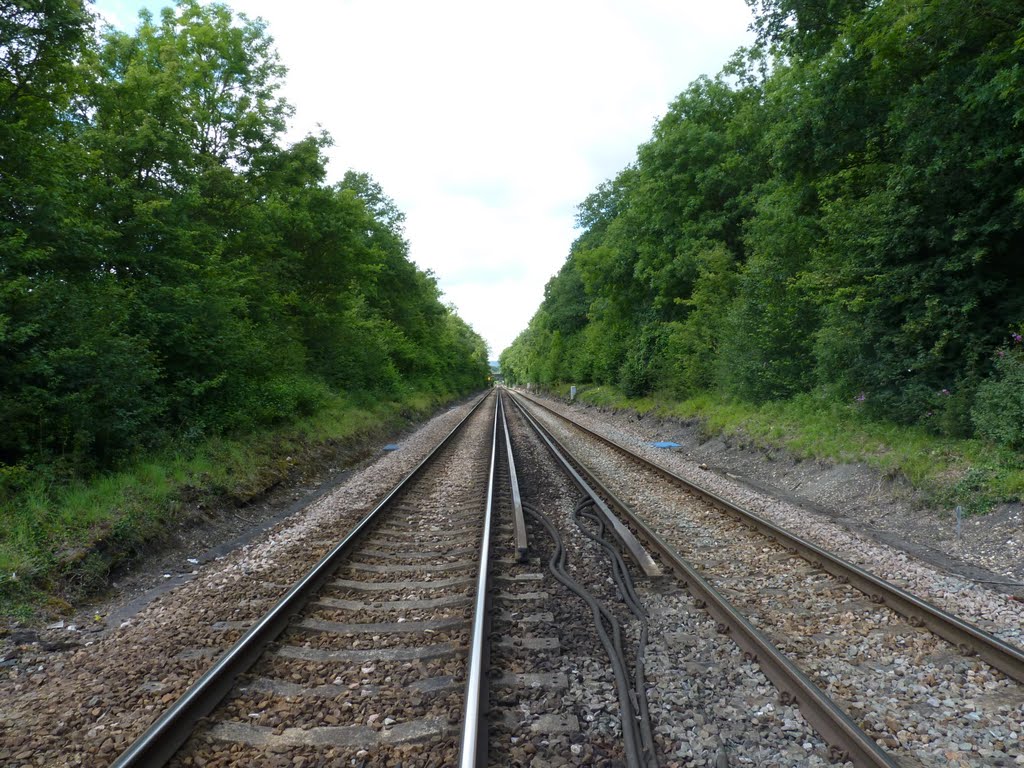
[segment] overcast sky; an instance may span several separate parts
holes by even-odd
[[[290,138],[298,139],[322,126],[335,138],[329,170],[332,182],[350,168],[370,173],[407,215],[406,232],[414,262],[436,274],[446,299],[487,340],[493,360],[523,330],[543,297],[544,284],[561,266],[577,233],[573,227],[575,208],[597,185],[626,166],[674,97],[701,74],[715,75],[736,48],[753,40],[747,29],[751,15],[743,0],[519,0],[515,2],[432,0],[236,0],[228,3],[235,11],[265,20],[289,73],[283,95],[297,109]],[[114,24],[133,31],[140,7],[155,11],[171,2],[128,0],[96,0],[95,8]]]

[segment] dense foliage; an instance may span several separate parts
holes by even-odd
[[[697,80],[674,101],[633,164],[593,193],[579,208],[580,235],[527,329],[501,357],[505,377],[522,382],[588,381],[618,385],[633,396],[661,388],[682,397],[711,390],[757,403],[812,392],[830,399],[860,404],[866,413],[955,435],[979,434],[1018,447],[1024,445],[1024,384],[1020,332],[1024,311],[1024,25],[1015,0],[846,0],[817,4],[794,0],[748,0],[755,8],[758,46],[738,52],[717,77]]]
[[[279,423],[313,411],[331,391],[366,392],[384,396],[413,390],[452,395],[483,386],[488,370],[484,341],[440,301],[435,279],[409,262],[400,213],[369,176],[350,172],[340,183],[327,184],[323,151],[330,137],[311,136],[288,147],[281,140],[291,108],[277,95],[285,71],[261,22],[234,15],[227,7],[183,0],[156,18],[144,14],[134,35],[97,27],[82,0],[0,0],[0,424],[0,482],[26,468],[48,465],[61,475],[114,466],[136,451]]]

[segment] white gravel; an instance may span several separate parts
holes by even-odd
[[[649,636],[646,656],[649,705],[661,767],[674,768],[685,766],[717,766],[720,758],[735,766],[832,766],[827,746],[802,717],[797,707],[780,704],[780,694],[755,662],[745,661],[743,652],[730,638],[717,632],[717,622],[695,606],[693,599],[669,579],[655,581],[636,581],[637,592],[649,615]],[[528,482],[535,473],[542,473],[549,485],[540,495],[545,507],[554,509],[573,562],[575,576],[586,580],[591,587],[605,593],[611,586],[605,555],[594,556],[593,545],[578,533],[570,512],[579,493],[533,437],[528,440],[525,428],[512,431],[518,441],[516,449],[532,459],[532,465],[519,471]],[[637,623],[624,621],[632,645],[636,641]],[[524,499],[533,496],[524,483]],[[605,601],[617,600],[611,591]]]

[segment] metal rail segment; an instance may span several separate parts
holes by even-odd
[[[537,422],[533,417],[516,399],[513,394],[512,399],[519,407],[525,418],[533,427],[554,457],[564,468],[583,493],[592,498],[612,529],[613,533],[647,577],[655,577],[661,575],[661,569],[635,536],[610,509],[605,500],[613,497],[606,487],[590,472],[578,472],[577,467],[583,468],[575,459],[570,463],[565,457],[571,456],[564,446]]]
[[[608,498],[624,517],[640,531],[641,535],[681,579],[682,584],[719,623],[719,630],[728,633],[739,646],[758,662],[765,674],[788,699],[797,702],[804,717],[834,750],[859,766],[872,766],[878,768],[897,768],[898,764],[880,747],[824,692],[813,683],[788,657],[777,649],[768,637],[756,628],[690,564],[638,517],[627,505],[608,493]],[[539,432],[567,455],[583,474],[596,485],[601,485],[591,472],[552,435],[528,415]],[[513,395],[513,399],[526,414],[526,408]]]
[[[439,453],[463,427],[490,395],[485,392],[467,414],[430,453],[412,470],[327,554],[309,571],[261,618],[137,739],[112,763],[111,768],[151,768],[165,765],[191,735],[197,722],[211,712],[230,690],[237,678],[256,662],[265,647],[283,631],[291,618],[326,581],[357,538],[377,516]]]
[[[1024,683],[1024,650],[1000,639],[980,628],[889,582],[748,510],[680,476],[671,470],[580,424],[530,397],[517,393],[517,397],[522,397],[583,432],[592,436],[639,463],[655,471],[764,534],[774,539],[812,564],[847,582],[877,602],[881,602],[908,619],[912,624],[926,627],[935,634],[951,643],[966,654],[976,654],[986,662],[1016,681]]]
[[[486,669],[489,659],[489,615],[488,604],[490,568],[489,557],[492,517],[499,446],[498,439],[500,426],[504,432],[504,415],[501,409],[501,398],[499,393],[495,402],[490,464],[483,527],[480,548],[480,562],[477,579],[469,657],[467,667],[467,678],[459,762],[460,768],[474,768],[478,765],[486,765],[487,745],[486,735],[487,721],[484,711],[487,705],[487,678]]]
[[[524,514],[512,448],[511,440],[504,414],[504,397],[501,397],[501,415],[505,437],[506,451],[513,507],[514,543],[517,559],[521,562],[525,562],[528,554],[528,541]]]
[[[643,675],[643,649],[647,642],[646,615],[639,603],[624,561],[611,543],[603,540],[603,535],[584,532],[592,541],[608,550],[612,557],[614,578],[623,601],[631,604],[630,609],[642,623],[641,636],[636,653],[636,673],[631,676],[622,646],[622,627],[605,605],[570,575],[567,569],[566,551],[558,528],[540,510],[529,508],[531,515],[547,529],[554,545],[554,552],[549,561],[549,568],[555,578],[583,601],[591,610],[598,636],[611,664],[619,703],[626,768],[656,768],[657,762],[646,697],[646,682]],[[575,469],[567,456],[520,403],[516,403],[524,419],[544,443],[555,460],[585,495],[573,515],[578,519],[583,507],[595,507],[602,513],[591,517],[603,528],[607,526],[618,541],[642,567],[646,561],[652,568],[644,569],[648,576],[661,574],[661,570],[628,529],[623,526],[599,495]],[[627,533],[634,549],[617,536],[615,523]]]

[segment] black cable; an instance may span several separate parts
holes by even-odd
[[[622,651],[621,628],[618,622],[606,607],[567,572],[567,556],[561,536],[554,524],[544,514],[524,502],[523,509],[542,524],[553,541],[554,550],[547,565],[557,580],[577,595],[590,607],[599,638],[609,658],[616,684],[620,706],[626,763],[629,768],[643,768],[647,763],[633,700],[627,662]],[[606,621],[612,632],[603,626]]]
[[[649,629],[648,616],[636,592],[634,583],[625,562],[617,548],[604,538],[607,529],[606,520],[594,510],[594,503],[592,499],[585,499],[576,506],[574,517],[582,532],[605,549],[611,557],[613,565],[613,576],[621,597],[638,621],[639,629],[635,655],[634,693],[641,737],[647,756],[647,764],[652,767],[657,765],[653,733],[646,690],[645,655]],[[581,519],[589,520],[598,526],[598,534],[594,534],[582,524]]]

